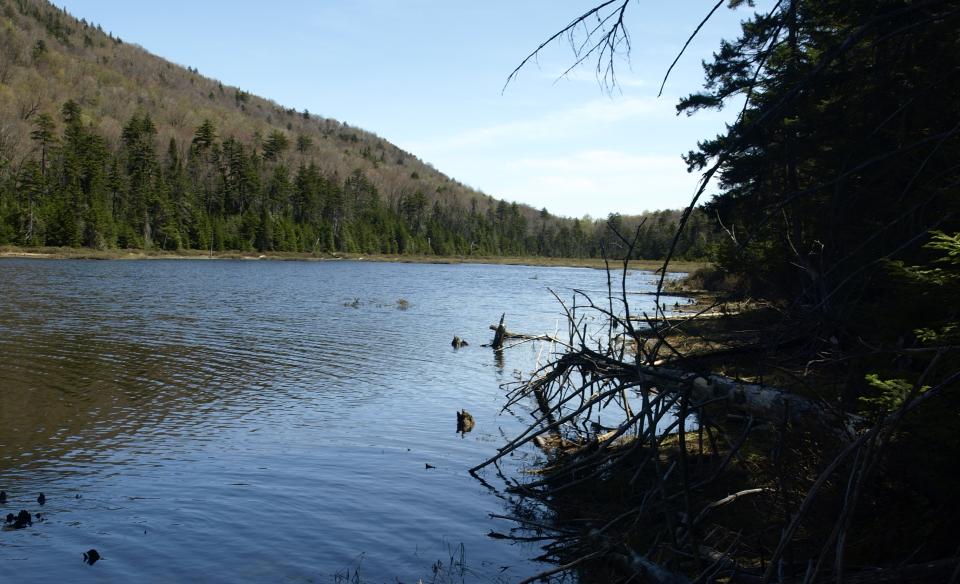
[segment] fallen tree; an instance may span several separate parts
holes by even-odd
[[[551,341],[556,342],[557,338],[547,335],[540,335],[521,333],[508,330],[504,325],[505,313],[502,315],[498,325],[490,325],[489,329],[494,331],[494,337],[489,346],[496,350],[500,350],[504,348],[504,341],[509,340],[532,341]]]
[[[554,538],[541,555],[557,565],[530,581],[576,572],[582,582],[745,582],[754,583],[887,582],[960,583],[960,552],[957,460],[960,456],[960,314],[960,238],[956,200],[960,127],[955,121],[959,5],[955,0],[849,2],[780,2],[744,21],[737,39],[725,41],[705,68],[707,84],[677,105],[685,113],[734,105],[741,111],[722,134],[699,143],[684,159],[701,177],[685,213],[680,217],[647,313],[632,315],[624,278],[615,297],[608,270],[608,297],[597,303],[581,292],[566,306],[568,335],[555,343],[549,362],[507,393],[507,407],[530,407],[535,421],[474,471],[478,473],[533,441],[548,455],[525,479],[505,479],[517,500],[514,516],[520,534]],[[703,202],[728,237],[714,250],[715,274],[694,287],[764,298],[781,317],[754,328],[750,306],[671,318],[661,296],[666,272],[691,217]],[[511,75],[511,79],[555,39],[567,37],[578,65],[594,58],[598,78],[613,88],[615,56],[631,46],[624,15],[633,0],[600,1],[536,48]],[[610,238],[627,259],[636,248],[610,221]],[[724,2],[718,0],[688,38],[673,64]],[[746,342],[722,343],[730,327],[755,338]],[[754,6],[752,2],[730,1],[729,7]]]
[[[892,581],[898,576],[917,582],[932,582],[960,563],[944,558],[928,564],[863,562],[870,555],[857,547],[858,566],[846,560],[851,533],[870,538],[872,521],[863,521],[859,509],[867,498],[872,506],[890,493],[873,483],[906,417],[956,383],[960,374],[941,376],[935,385],[914,387],[895,408],[876,418],[843,408],[837,400],[821,399],[797,390],[802,386],[782,387],[680,365],[682,358],[665,367],[662,353],[671,351],[676,324],[660,311],[632,319],[623,289],[617,298],[610,284],[607,303],[599,305],[580,292],[571,306],[562,305],[568,320],[568,338],[562,341],[545,335],[510,333],[515,338],[552,343],[553,357],[525,381],[508,386],[506,410],[525,403],[533,407],[534,419],[527,429],[499,448],[496,455],[470,469],[475,475],[527,444],[535,444],[548,454],[542,470],[531,480],[508,480],[508,489],[553,511],[558,538],[541,557],[559,564],[537,577],[546,579],[573,570],[587,580],[671,582],[818,582],[822,580]],[[523,506],[516,538],[524,540],[529,509]],[[608,323],[589,332],[584,321],[596,322],[598,314]],[[545,519],[536,528],[538,538],[551,528]],[[599,423],[601,412],[606,420],[620,419],[613,427]],[[493,330],[505,338],[503,318]],[[924,379],[934,379],[935,359]],[[570,525],[587,535],[569,536]],[[609,342],[618,336],[634,342]]]

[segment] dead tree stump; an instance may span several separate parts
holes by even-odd
[[[475,425],[475,421],[472,415],[464,409],[457,413],[457,431],[460,433],[466,433],[471,431]]]
[[[504,325],[505,313],[503,313],[500,320],[498,325],[495,331],[495,335],[491,347],[496,351],[502,350],[506,331]]]

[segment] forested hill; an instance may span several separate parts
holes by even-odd
[[[0,244],[140,248],[474,255],[535,255],[579,257],[600,255],[600,240],[610,236],[607,221],[556,218],[547,211],[497,200],[449,178],[414,156],[373,134],[337,121],[290,109],[206,77],[193,68],[170,63],[42,0],[0,0]],[[668,210],[647,218],[639,251],[643,257],[662,257],[679,214]],[[679,250],[681,257],[703,257],[714,233],[704,215],[698,213]],[[613,221],[629,231],[641,219],[616,217]]]

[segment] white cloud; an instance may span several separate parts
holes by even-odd
[[[696,187],[698,176],[687,173],[685,164],[678,156],[640,155],[608,150],[584,150],[565,156],[523,158],[506,165],[502,174],[496,180],[495,191],[509,199],[518,199],[538,207],[546,207],[553,213],[570,216],[578,216],[586,212],[601,217],[613,212],[632,214],[648,210],[680,207],[688,203]]]
[[[654,209],[679,208],[687,205],[697,186],[698,176],[689,174],[679,154],[694,146],[698,138],[714,134],[722,124],[722,115],[710,113],[692,118],[676,116],[672,98],[595,98],[578,105],[490,126],[474,128],[416,144],[404,141],[404,146],[445,172],[496,197],[521,202],[565,216],[589,215],[602,217],[612,212],[632,214]]]
[[[598,89],[607,90],[607,85],[602,73],[598,75],[595,68],[583,66],[567,72],[563,70],[541,71],[541,77],[557,83],[567,82],[582,83],[588,83],[596,85]],[[635,75],[632,71],[624,71],[618,69],[615,76],[616,86],[622,89],[650,87],[648,81]]]
[[[628,173],[633,174],[639,171],[657,171],[667,167],[676,166],[679,161],[678,156],[640,155],[611,150],[586,150],[577,152],[567,156],[549,157],[535,157],[523,158],[509,164],[510,168],[560,172],[605,172]]]
[[[599,98],[575,107],[546,113],[533,119],[518,120],[496,125],[472,129],[430,142],[412,143],[407,145],[412,151],[426,153],[445,150],[498,146],[505,141],[539,141],[560,138],[568,139],[586,127],[604,126],[656,115],[661,115],[665,109],[669,112],[670,104],[651,98],[627,98],[619,99]]]

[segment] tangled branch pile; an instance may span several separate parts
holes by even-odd
[[[700,201],[729,237],[712,256],[717,275],[728,291],[764,301],[725,317],[681,319],[665,314],[660,279],[653,313],[632,317],[625,287],[600,306],[581,293],[567,310],[569,338],[550,362],[510,393],[510,405],[530,399],[540,413],[527,431],[503,447],[490,464],[530,441],[550,452],[542,477],[511,488],[551,509],[554,522],[532,519],[521,505],[513,517],[540,537],[553,536],[545,555],[560,565],[541,576],[577,572],[581,581],[724,582],[960,582],[956,459],[960,458],[960,312],[960,223],[958,219],[960,160],[960,4],[955,0],[783,0],[743,21],[738,39],[723,42],[705,69],[704,89],[678,101],[677,110],[688,114],[735,104],[738,114],[722,135],[702,141],[685,158],[691,170],[702,171],[699,187],[677,229],[677,238]],[[602,1],[551,38],[569,38],[578,64],[596,58],[599,82],[613,84],[613,58],[629,47],[627,10],[634,0]],[[608,323],[603,332],[584,329],[589,315]],[[690,37],[724,4],[719,0]],[[627,258],[637,243],[621,238]],[[753,2],[727,0],[729,7],[753,6]],[[711,184],[719,193],[703,202]]]
[[[932,421],[929,410],[960,377],[960,373],[942,374],[942,349],[933,355],[916,385],[907,389],[896,406],[878,415],[844,409],[838,400],[819,398],[798,382],[804,372],[770,376],[768,383],[709,372],[712,365],[754,363],[771,348],[769,341],[743,334],[742,327],[783,315],[756,304],[739,315],[698,320],[670,317],[658,306],[655,313],[631,317],[625,289],[604,308],[579,291],[571,306],[565,306],[569,332],[560,352],[528,380],[512,387],[506,408],[531,403],[536,409],[535,423],[472,471],[477,472],[530,442],[545,450],[549,460],[535,480],[511,483],[511,490],[550,509],[554,521],[533,518],[522,504],[511,518],[521,526],[511,533],[518,539],[546,539],[545,558],[558,564],[531,581],[576,570],[581,581],[704,582],[944,582],[960,571],[951,516],[935,517],[938,495],[917,492],[902,475],[904,451],[918,447],[916,432]],[[680,355],[675,346],[707,331],[737,331],[724,340],[725,348]],[[779,366],[785,371],[793,365],[778,342]],[[599,316],[607,326],[591,330],[586,324]],[[828,383],[828,376],[809,376],[808,381]]]

